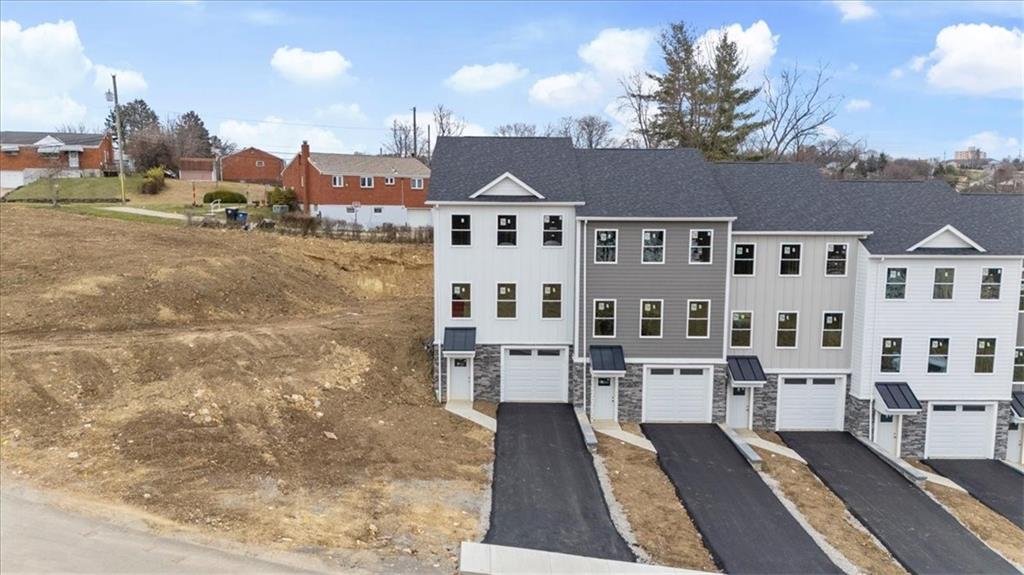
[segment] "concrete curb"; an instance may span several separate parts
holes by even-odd
[[[584,441],[588,449],[592,452],[596,450],[598,440],[584,409],[576,407],[574,410]]]
[[[726,436],[733,444],[741,454],[755,470],[760,470],[763,460],[757,452],[740,436],[732,429],[723,424],[718,424],[718,426]]]
[[[909,481],[921,488],[923,488],[927,480],[927,475],[923,472],[917,469],[900,459],[896,458],[883,450],[875,444],[860,437],[854,436],[858,441],[873,452],[877,456],[895,470],[905,477]]]
[[[1019,465],[1010,461],[1004,460],[999,460],[1000,462],[1009,467],[1018,473],[1024,476],[1024,466]]]
[[[463,542],[460,547],[460,573],[468,575],[488,575],[530,573],[540,575],[560,573],[604,573],[633,574],[654,573],[683,575],[703,572],[638,563],[630,563],[544,551],[469,542]]]

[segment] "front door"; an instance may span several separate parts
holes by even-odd
[[[615,414],[615,386],[612,378],[602,377],[597,377],[593,387],[593,403],[592,412],[594,420],[614,421],[616,419]]]
[[[897,439],[898,416],[877,413],[875,433],[875,443],[888,453],[894,456],[898,456]]]
[[[1012,420],[1009,425],[1007,455],[1007,459],[1012,462],[1019,464],[1024,463],[1024,435],[1022,435],[1022,428],[1020,423]]]
[[[731,387],[728,409],[728,415],[727,422],[730,427],[740,429],[744,429],[749,428],[750,404],[750,399],[752,391],[747,388],[741,387]]]
[[[472,399],[470,360],[465,358],[453,358],[449,360],[449,401],[471,401]]]

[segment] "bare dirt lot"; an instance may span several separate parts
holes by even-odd
[[[402,569],[452,570],[459,541],[480,537],[479,517],[488,486],[486,466],[493,461],[491,434],[436,407],[429,382],[430,360],[423,344],[431,335],[431,265],[429,247],[354,243],[151,225],[72,215],[49,209],[3,206],[0,213],[0,430],[3,472],[47,488],[87,495],[170,520],[176,528],[215,533],[244,542],[338,554],[363,567],[403,564]]]

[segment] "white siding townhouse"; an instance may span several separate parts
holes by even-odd
[[[940,182],[836,182],[826,180],[811,167],[784,163],[707,163],[693,150],[577,150],[560,138],[440,138],[435,152],[429,197],[435,228],[435,384],[439,401],[573,402],[596,420],[710,422],[768,430],[847,430],[905,456],[1006,458],[1020,460],[1024,388],[1024,348],[1022,260],[1024,253],[1024,196],[960,195]]]

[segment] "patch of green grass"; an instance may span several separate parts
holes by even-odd
[[[92,203],[88,204],[62,204],[58,207],[46,204],[25,204],[31,207],[42,209],[59,210],[63,213],[68,213],[134,222],[149,223],[178,226],[184,226],[183,222],[169,219],[107,210],[101,208],[123,205],[119,203]]]
[[[9,200],[28,199],[53,199],[54,193],[51,183],[58,185],[58,199],[86,199],[93,200],[102,199],[119,200],[121,196],[120,184],[118,177],[86,177],[82,178],[59,178],[52,180],[41,179],[20,188],[7,195]],[[134,175],[125,177],[125,188],[128,195],[135,195],[138,191],[143,177]]]

